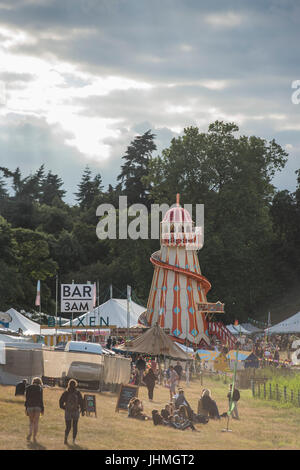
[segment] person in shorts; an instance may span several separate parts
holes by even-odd
[[[35,444],[38,431],[39,419],[40,415],[44,413],[43,394],[42,381],[38,376],[32,379],[32,384],[27,387],[25,393],[25,412],[29,419],[29,433],[27,436],[27,440],[30,441],[33,434],[33,441]]]

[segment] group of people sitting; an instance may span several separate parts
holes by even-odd
[[[196,430],[194,424],[197,423],[207,424],[210,418],[218,420],[229,415],[226,412],[220,415],[216,402],[212,397],[209,389],[203,389],[200,397],[198,403],[197,413],[195,413],[186,398],[183,389],[179,387],[177,395],[160,411],[156,409],[152,410],[152,417],[146,415],[144,412],[142,401],[135,397],[130,400],[128,407],[128,417],[144,420],[148,420],[152,419],[154,425],[164,425],[183,430],[190,428],[194,431]],[[233,394],[231,393],[231,385],[227,397],[230,403],[231,400],[233,404],[233,418],[239,419],[237,408],[237,402],[240,397],[239,391],[235,388]]]
[[[152,412],[152,417],[148,416],[144,413],[143,404],[141,400],[136,397],[132,398],[128,406],[128,416],[135,419],[146,420],[152,419],[154,425],[164,425],[183,430],[190,428],[195,431],[194,423],[201,423],[206,424],[210,418],[220,418],[217,406],[214,400],[211,399],[210,392],[207,390],[203,391],[202,395],[199,401],[201,401],[201,407],[198,406],[198,411],[196,414],[191,407],[184,394],[184,390],[180,387],[177,394],[173,398],[160,412],[156,408]]]

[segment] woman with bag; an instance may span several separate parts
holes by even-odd
[[[65,423],[66,423],[64,444],[68,444],[68,436],[72,426],[73,428],[73,444],[75,444],[75,440],[77,435],[78,427],[78,422],[81,411],[83,417],[84,415],[84,402],[81,393],[77,389],[77,380],[71,379],[68,383],[67,389],[62,395],[59,401],[59,405],[61,409],[65,410]]]

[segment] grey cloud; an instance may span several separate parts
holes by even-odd
[[[36,35],[39,40],[35,45],[30,44],[15,47],[15,52],[42,55],[50,52],[62,59],[72,61],[98,73],[111,74],[118,74],[155,80],[211,76],[224,78],[232,76],[243,77],[250,75],[282,72],[286,66],[296,74],[297,68],[292,44],[296,44],[298,36],[298,26],[294,21],[299,12],[298,2],[289,2],[289,9],[275,2],[268,2],[264,5],[257,1],[252,3],[241,1],[237,10],[235,2],[226,2],[226,7],[222,1],[202,2],[186,2],[171,0],[147,2],[143,1],[67,1],[63,2],[54,1],[43,4],[25,3],[14,11],[3,11],[3,21],[24,28]],[[205,22],[205,15],[212,13],[221,15],[231,10],[243,14],[245,19],[239,27],[215,29]],[[46,30],[57,31],[68,30],[68,36],[60,40],[43,39],[39,33]],[[189,51],[181,47],[184,43],[193,45]],[[80,29],[85,31],[84,35],[78,35]]]
[[[71,62],[79,69],[102,77],[113,75],[142,80],[155,86],[150,90],[115,91],[105,96],[96,96],[70,102],[81,106],[83,115],[120,119],[120,123],[114,125],[117,137],[103,140],[111,147],[110,158],[95,163],[106,182],[114,182],[119,170],[120,159],[135,134],[142,133],[149,128],[156,134],[159,149],[167,147],[175,133],[169,129],[197,124],[204,132],[209,122],[220,116],[243,116],[239,132],[259,135],[268,139],[275,136],[281,145],[291,144],[299,148],[299,134],[283,130],[299,122],[300,106],[291,105],[291,82],[299,78],[299,52],[298,54],[300,5],[296,0],[237,1],[159,0],[69,0],[0,1],[1,23],[26,30],[37,39],[36,43],[17,45],[10,51],[20,55],[29,54],[48,59],[50,53],[59,59]],[[70,188],[80,179],[81,170],[87,160],[75,149],[65,145],[66,135],[50,126],[43,127],[42,120],[28,123],[28,148],[39,149],[35,158],[13,145],[14,134],[24,136],[25,129],[6,129],[8,139],[13,139],[7,149],[15,164],[21,159],[39,164],[44,155],[48,156],[49,166],[66,177]],[[299,162],[299,150],[292,150],[287,169],[277,176],[278,185],[290,189],[295,185],[294,171]],[[211,24],[207,20],[207,15],[219,15],[220,20],[229,11],[242,16],[241,23],[222,25],[222,20]],[[207,89],[196,82],[216,79],[229,81],[224,90]],[[80,77],[65,74],[65,86],[81,87],[87,84]],[[183,113],[165,112],[169,106],[191,107]],[[13,86],[13,76],[6,78]],[[175,83],[173,88],[166,87],[167,83]],[[284,115],[280,120],[274,115]],[[5,141],[0,141],[2,149]]]

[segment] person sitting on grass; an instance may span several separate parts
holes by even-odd
[[[211,394],[210,390],[206,389],[203,389],[200,401],[201,403],[201,407],[211,419],[220,419],[220,417],[217,405],[215,401],[211,398]]]
[[[141,420],[147,420],[150,418],[145,414],[143,412],[143,405],[141,401],[138,398],[134,397],[130,400],[130,401],[128,405],[128,417],[129,417]]]
[[[189,419],[187,413],[185,405],[181,405],[178,410],[175,411],[174,417],[174,421],[177,429],[184,430],[190,428],[194,431],[196,431],[196,429],[193,424],[191,420]]]
[[[193,411],[184,394],[184,390],[182,388],[178,388],[178,393],[175,400],[175,408],[176,410],[180,408],[181,405],[184,405],[186,409],[188,418],[191,420],[193,419]]]
[[[161,410],[161,414],[162,418],[166,420],[167,422],[169,418],[172,414],[170,404],[166,404],[164,409]]]

